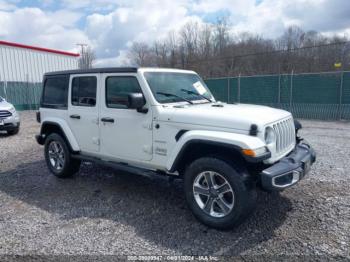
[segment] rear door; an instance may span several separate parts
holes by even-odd
[[[98,105],[99,99],[97,89],[100,74],[85,74],[83,75],[71,75],[70,80],[69,98],[68,119],[69,125],[80,147],[81,151],[91,153],[99,152],[99,114]]]

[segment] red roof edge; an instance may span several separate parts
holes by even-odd
[[[80,54],[68,52],[57,50],[45,48],[33,46],[21,44],[4,41],[1,41],[0,39],[0,45],[4,45],[14,47],[28,49],[38,51],[53,53],[63,55],[77,57],[81,56],[80,55]]]

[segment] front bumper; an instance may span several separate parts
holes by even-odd
[[[12,114],[12,115],[8,117],[4,118],[0,118],[0,131],[13,131],[19,128],[20,126],[20,119],[17,112],[13,113]]]
[[[310,170],[311,165],[315,162],[316,158],[316,154],[312,147],[304,142],[300,142],[302,143],[297,144],[293,151],[288,155],[280,160],[280,161],[264,170],[260,173],[261,185],[263,189],[270,191],[280,191],[293,185],[300,181]]]
[[[14,131],[20,127],[20,123],[5,123],[4,125],[0,125],[0,131]]]

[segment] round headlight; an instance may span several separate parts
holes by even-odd
[[[265,131],[265,140],[266,144],[271,144],[275,143],[276,139],[276,135],[274,130],[272,129],[274,128],[268,127],[267,127]]]
[[[13,106],[8,110],[13,114],[17,111],[16,110],[14,106]]]

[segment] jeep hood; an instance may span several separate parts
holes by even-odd
[[[242,104],[206,103],[204,104],[199,104],[179,106],[172,106],[166,107],[164,111],[160,116],[160,121],[167,121],[183,123],[195,125],[209,126],[234,129],[249,130],[251,125],[255,124],[261,127],[284,118],[291,116],[290,112],[265,106]]]

